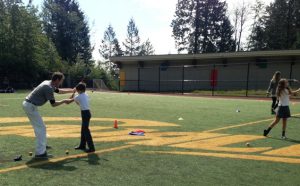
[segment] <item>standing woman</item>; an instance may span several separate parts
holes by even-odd
[[[271,114],[275,114],[276,113],[275,110],[277,108],[278,104],[276,92],[278,84],[281,78],[281,72],[277,71],[276,71],[273,76],[270,82],[270,83],[269,87],[267,91],[267,95],[268,97],[271,93],[272,102],[271,109]]]

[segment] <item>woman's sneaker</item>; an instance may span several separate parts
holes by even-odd
[[[281,139],[286,140],[288,138],[286,136],[282,136]]]
[[[268,135],[269,131],[268,130],[264,130],[263,135],[266,136]]]

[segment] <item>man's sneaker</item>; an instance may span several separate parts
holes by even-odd
[[[263,135],[266,136],[267,136],[269,132],[267,131],[269,130],[264,130]]]
[[[52,147],[48,145],[46,145],[46,149],[52,149]]]
[[[281,139],[286,140],[288,138],[286,136],[282,136]]]
[[[76,150],[81,150],[85,151],[87,149],[85,148],[87,147],[77,146],[73,148]]]
[[[39,158],[46,159],[50,158],[53,156],[51,154],[47,154],[47,152],[44,153],[39,155],[35,155],[35,158]]]

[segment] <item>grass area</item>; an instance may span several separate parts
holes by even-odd
[[[63,156],[67,159],[53,163],[49,163],[4,173],[0,173],[0,185],[137,185],[298,185],[300,180],[299,175],[299,164],[295,163],[250,160],[239,158],[233,158],[193,155],[183,155],[152,153],[157,151],[170,152],[180,152],[185,153],[190,152],[256,156],[265,157],[263,153],[269,151],[251,152],[238,152],[214,149],[204,149],[200,144],[193,148],[172,146],[178,144],[184,144],[178,136],[184,134],[194,137],[204,136],[201,132],[255,121],[270,119],[256,124],[220,130],[211,133],[233,136],[241,135],[250,136],[262,136],[262,131],[271,121],[273,117],[270,113],[270,102],[266,101],[222,99],[150,95],[89,92],[91,100],[92,118],[103,118],[105,119],[91,122],[91,127],[108,127],[104,130],[92,131],[92,136],[100,135],[99,141],[95,143],[97,150],[103,150],[130,144],[133,147],[82,157],[69,158],[65,154],[65,149],[70,149],[70,156],[83,153],[71,149],[79,142],[79,137],[49,137],[48,142],[53,148],[49,152],[54,155],[54,160]],[[34,138],[19,135],[18,131],[25,127],[30,126],[29,122],[16,122],[10,123],[0,122],[0,170],[32,163],[31,157],[27,155],[29,151],[34,151]],[[251,141],[251,148],[270,147],[275,150],[300,144],[299,128],[299,118],[291,118],[288,122],[287,136],[292,140],[279,140],[281,124],[271,131],[272,138],[262,138]],[[4,118],[25,117],[22,107],[22,101],[29,92],[23,92],[12,94],[0,94],[0,120]],[[52,108],[48,103],[39,109],[42,117],[65,117],[72,118],[81,116],[78,106],[74,104]],[[146,130],[145,136],[135,140],[122,140],[129,135],[118,136],[120,140],[108,141],[109,137],[104,135],[112,133],[116,135],[122,131],[126,132],[133,128]],[[80,120],[46,121],[49,130],[53,127],[65,126],[65,136],[73,126],[80,126]],[[134,127],[124,127],[127,120],[123,119],[144,120],[172,123],[179,126],[156,126],[146,125],[146,121],[137,121],[138,125]],[[16,126],[16,134],[6,135],[1,135],[2,128]],[[223,146],[230,148],[250,149],[245,146],[245,142],[237,142]],[[163,140],[155,145],[144,145],[150,140],[164,139],[169,134],[168,141],[174,139],[172,143],[167,143]],[[22,154],[24,158],[21,162],[5,161],[11,159],[17,154]],[[300,104],[291,104],[291,110],[293,114],[300,113]],[[120,127],[118,130],[112,128],[113,121],[105,118],[118,119]],[[56,95],[57,100],[66,98],[68,95]],[[300,154],[299,155],[286,158],[300,160]],[[150,129],[158,131],[146,133]],[[196,142],[200,140],[190,140],[187,142]],[[130,142],[138,142],[141,144],[137,145]],[[283,157],[281,155],[267,157]],[[236,112],[237,108],[242,112]],[[178,120],[181,116],[182,120]]]
[[[195,90],[197,91],[193,91],[192,93],[200,95],[212,95],[214,92],[214,95],[231,96],[246,96],[246,90],[239,90],[231,91],[233,90],[228,91],[224,90],[213,90],[215,91],[209,90],[204,91],[202,90]],[[266,97],[266,90],[249,90],[248,92],[248,96],[255,96]]]
[[[223,90],[213,90],[215,91],[209,90],[197,90],[192,92],[192,93],[198,95],[212,95],[214,93],[215,96],[238,96],[245,97],[247,93],[249,97],[267,97],[266,92],[266,90],[248,90],[248,94],[247,91],[245,90],[227,90],[229,91]],[[292,98],[299,98],[299,96],[292,96]]]

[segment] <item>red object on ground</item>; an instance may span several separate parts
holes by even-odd
[[[145,131],[143,130],[138,129],[138,130],[133,131],[136,132],[140,132],[145,133]]]
[[[116,119],[114,122],[114,128],[117,129],[118,129],[118,121]]]

